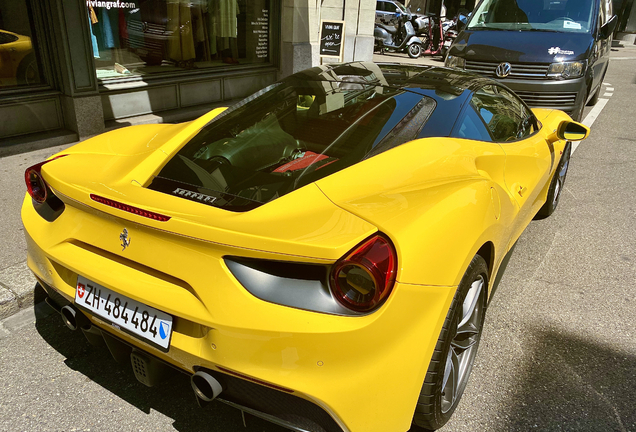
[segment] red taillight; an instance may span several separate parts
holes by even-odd
[[[90,197],[93,200],[102,204],[106,205],[128,212],[144,217],[159,221],[168,221],[171,217],[132,206],[113,200],[99,196],[100,195],[91,194]]]
[[[367,240],[342,259],[335,264],[331,272],[330,283],[333,295],[343,306],[358,312],[368,312],[380,306],[388,297],[394,285],[397,265],[397,261],[395,249],[389,240],[380,233]]]
[[[41,171],[42,166],[47,163],[68,155],[61,155],[46,161],[41,162],[26,169],[25,172],[25,180],[28,193],[36,202],[41,203],[46,201],[48,194],[48,187],[42,176]]]

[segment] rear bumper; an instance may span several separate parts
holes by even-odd
[[[248,293],[222,264],[223,250],[208,250],[189,239],[187,243],[191,256],[179,257],[187,248],[173,244],[164,245],[164,249],[154,247],[142,228],[126,223],[138,245],[148,242],[149,248],[144,254],[148,268],[158,268],[163,250],[173,260],[184,260],[190,263],[189,272],[175,276],[186,282],[190,290],[170,285],[170,279],[160,280],[139,263],[138,267],[122,259],[117,261],[68,241],[60,232],[71,234],[73,223],[79,231],[80,218],[71,207],[55,222],[47,222],[36,213],[29,199],[25,199],[22,211],[28,250],[28,264],[36,277],[53,290],[59,301],[73,302],[78,274],[173,315],[174,331],[169,351],[164,353],[125,333],[94,316],[88,316],[93,327],[188,374],[202,368],[228,376],[235,381],[236,394],[233,403],[258,411],[264,410],[254,399],[240,397],[246,384],[255,385],[262,391],[257,399],[269,399],[268,392],[281,392],[319,407],[342,431],[363,432],[403,432],[409,429],[419,392],[442,325],[455,292],[455,287],[422,286],[397,283],[389,300],[379,311],[368,316],[346,317],[309,312],[264,302]],[[121,231],[122,221],[106,217],[93,227],[105,236]],[[89,215],[83,215],[82,225],[87,226],[93,223]],[[284,403],[294,409],[303,404]],[[290,418],[304,414],[295,411]]]

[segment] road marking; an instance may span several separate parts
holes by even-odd
[[[636,60],[636,57],[611,57],[611,60]]]
[[[613,87],[609,87],[605,90],[608,91],[613,92],[614,90],[614,88]]]
[[[603,96],[604,97],[610,97],[614,94],[612,93],[606,92]]]
[[[606,105],[608,103],[609,99],[600,98],[597,103],[581,123],[585,125],[590,128],[598,117]],[[573,143],[572,148],[572,154],[579,147],[580,141]]]
[[[607,86],[611,86],[611,84],[604,82],[603,85]]]

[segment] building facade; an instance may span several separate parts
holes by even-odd
[[[321,21],[344,21],[343,61],[372,60],[375,0],[150,0],[110,1],[80,0],[0,0],[0,155],[74,141],[125,125],[167,121],[172,122],[190,120],[216,106],[230,104],[279,79],[302,69],[338,59],[319,57]]]

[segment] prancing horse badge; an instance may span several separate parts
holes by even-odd
[[[121,241],[121,246],[123,247],[122,251],[126,249],[130,244],[131,241],[128,235],[128,232],[126,228],[125,227],[122,233],[121,233],[119,237]]]

